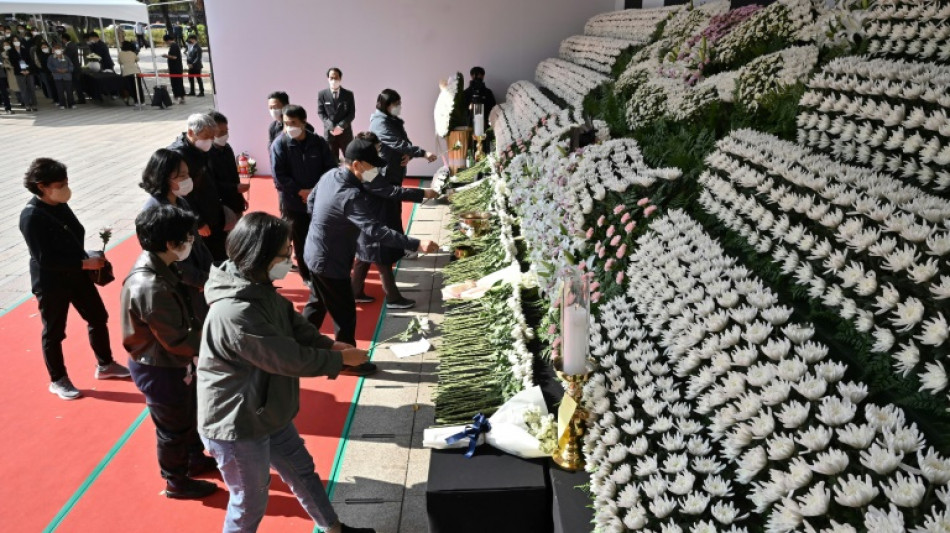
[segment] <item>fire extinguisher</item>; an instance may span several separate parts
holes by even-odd
[[[250,177],[248,158],[243,152],[238,158],[238,168],[239,178],[243,180],[249,179]]]

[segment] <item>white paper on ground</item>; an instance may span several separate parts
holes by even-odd
[[[487,275],[477,281],[476,284],[478,287],[489,288],[493,286],[500,281],[507,283],[516,283],[520,281],[521,277],[520,265],[516,262],[514,262],[509,266]]]
[[[500,450],[524,458],[537,458],[547,456],[540,449],[540,442],[529,433],[524,418],[525,411],[530,408],[538,408],[544,417],[548,414],[540,388],[536,386],[520,392],[510,399],[493,415],[489,419],[491,430],[479,438],[479,445],[485,442]],[[451,445],[446,443],[445,439],[465,430],[465,426],[450,426],[424,429],[424,447],[437,449],[466,448],[469,444],[469,439],[463,439]]]
[[[397,358],[405,358],[424,353],[430,349],[431,345],[427,339],[423,338],[417,341],[390,345],[390,349]]]

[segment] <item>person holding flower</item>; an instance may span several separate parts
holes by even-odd
[[[108,314],[101,298],[88,272],[105,267],[105,258],[101,255],[91,255],[84,250],[85,229],[68,205],[71,195],[66,166],[54,159],[38,158],[32,162],[24,177],[24,186],[34,195],[21,212],[19,226],[30,252],[30,270],[33,292],[36,296],[43,325],[42,349],[50,379],[49,391],[68,401],[82,396],[80,391],[72,384],[65,367],[62,343],[66,335],[66,322],[70,304],[74,307],[88,324],[89,341],[97,361],[95,379],[126,378],[131,376],[127,368],[115,362],[112,355],[107,324]]]

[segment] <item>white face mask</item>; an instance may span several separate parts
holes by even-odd
[[[48,194],[48,198],[53,201],[59,203],[67,203],[71,198],[71,190],[68,186],[64,186],[60,188],[53,188],[49,190]]]
[[[399,117],[401,113],[401,105],[396,105],[396,106],[391,107],[390,114],[394,116]]]
[[[280,121],[282,117],[282,110],[280,109],[269,109],[269,112],[274,121]]]
[[[54,50],[54,54],[58,56],[59,56],[63,55],[63,50]]]
[[[213,143],[213,139],[204,139],[200,140],[196,140],[194,143],[195,147],[196,147],[203,152],[208,152],[211,148]]]
[[[41,49],[43,53],[49,53],[50,49],[46,47],[41,48]]]
[[[12,47],[11,45],[5,44],[3,47],[4,50],[7,51],[11,49]]]
[[[220,147],[224,147],[227,143],[229,138],[229,134],[225,134],[225,135],[219,137],[215,137],[213,143],[214,141],[214,144]]]
[[[300,136],[304,129],[300,127],[287,127],[285,130],[288,136],[295,139]]]
[[[176,197],[183,197],[189,194],[193,189],[193,181],[190,177],[178,182],[178,189],[172,192]]]
[[[170,250],[177,256],[177,261],[185,261],[190,255],[192,251],[193,247],[193,242],[186,241],[181,249]]]
[[[330,88],[333,90],[338,90],[341,86],[341,81],[339,80],[330,79],[329,82]]]
[[[18,46],[20,45],[20,41],[14,40],[13,43],[14,46]]]
[[[372,182],[379,174],[379,169],[375,167],[368,170],[364,170],[362,174],[363,182],[368,183]]]
[[[268,273],[269,279],[273,281],[281,280],[285,278],[291,270],[292,266],[292,262],[290,258],[286,258],[284,261],[279,262],[272,267],[270,269]]]

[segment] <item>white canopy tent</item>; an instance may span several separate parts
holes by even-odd
[[[16,1],[0,0],[0,13],[51,14],[108,18],[126,21],[148,23],[148,10],[146,5],[135,0],[21,0]]]

